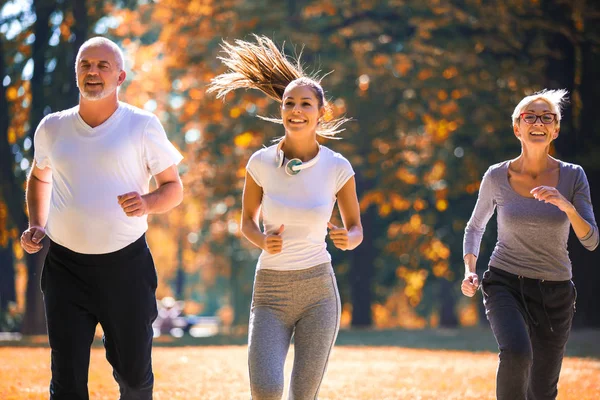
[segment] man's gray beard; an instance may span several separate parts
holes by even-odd
[[[104,98],[107,94],[104,89],[102,91],[95,93],[90,93],[83,91],[85,90],[80,90],[80,92],[81,96],[85,98],[87,100],[99,100]]]

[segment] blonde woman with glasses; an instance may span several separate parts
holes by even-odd
[[[563,90],[545,90],[524,98],[513,111],[512,120],[514,134],[521,143],[521,153],[517,158],[492,165],[483,176],[476,206],[465,230],[464,249],[465,276],[461,287],[463,294],[472,297],[480,285],[475,265],[481,241],[487,222],[497,209],[498,233],[497,242],[481,282],[486,314],[499,347],[499,361],[496,389],[497,400],[538,400],[555,399],[563,357],[575,310],[576,290],[572,280],[572,271],[567,249],[568,234],[572,227],[582,246],[591,251],[598,247],[599,235],[592,207],[588,181],[581,166],[561,161],[549,155],[550,144],[559,136],[561,112],[567,92]]]

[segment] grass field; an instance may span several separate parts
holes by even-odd
[[[453,331],[385,331],[341,332],[337,345],[332,354],[328,370],[320,392],[320,400],[463,399],[493,399],[497,358],[492,337],[487,329]],[[243,338],[217,337],[204,339],[167,340],[160,338],[156,343],[153,354],[155,377],[155,400],[199,399],[224,400],[249,399],[246,348]],[[49,349],[45,347],[43,338],[34,338],[15,343],[0,343],[0,400],[48,399]],[[572,334],[559,385],[559,400],[600,400],[600,331],[583,331]],[[101,347],[95,346],[92,351],[89,388],[91,399],[118,399],[118,390]],[[286,363],[286,377],[289,377],[293,352],[292,347]]]

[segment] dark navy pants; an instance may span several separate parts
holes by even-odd
[[[43,292],[51,353],[51,363],[52,377],[50,385],[50,400],[89,400],[87,384],[91,347],[97,324],[101,323],[104,333],[103,339],[107,358],[113,368],[113,374],[120,387],[121,400],[152,400],[153,378],[151,362],[151,351],[153,334],[152,323],[157,315],[155,292],[157,284],[157,277],[152,257],[143,235],[134,243],[113,253],[94,255],[76,253],[51,241],[41,278],[41,287]]]
[[[566,345],[568,339],[575,310],[576,290],[572,281],[546,281],[521,277],[490,266],[483,276],[482,287],[486,314],[498,344],[499,354],[496,394],[498,400],[547,400],[556,398],[558,381]]]

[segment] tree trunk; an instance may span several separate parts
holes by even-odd
[[[600,314],[598,310],[599,301],[595,293],[597,289],[596,283],[600,281],[600,249],[590,252],[581,245],[573,233],[569,243],[569,251],[570,257],[573,262],[573,280],[578,290],[577,310],[573,324],[577,327],[600,327]],[[594,138],[600,125],[600,115],[597,110],[597,101],[600,96],[600,89],[598,85],[588,84],[582,86],[580,91],[582,103],[580,118],[579,153],[582,157],[575,157],[576,162],[584,167],[590,186],[592,202],[595,212],[596,223],[600,218],[600,163],[596,157],[600,150],[600,146]],[[593,82],[597,80],[597,72],[600,68],[600,56],[593,50],[591,44],[582,46],[582,59],[583,65],[582,82]]]
[[[364,234],[363,243],[353,250],[350,260],[350,267],[349,280],[351,293],[352,311],[351,327],[368,327],[372,325],[372,315],[371,311],[372,297],[372,283],[374,274],[373,263],[375,250],[374,245],[374,235],[371,234],[376,218],[376,210],[374,206],[370,206],[361,217]]]
[[[33,2],[33,10],[36,15],[36,20],[34,26],[35,41],[32,46],[32,57],[34,65],[33,75],[30,82],[32,98],[30,116],[29,120],[32,134],[43,117],[43,111],[46,104],[46,97],[44,89],[45,64],[47,59],[46,55],[49,45],[50,32],[49,21],[51,13],[56,9],[56,2],[45,0],[38,0]]]
[[[34,70],[31,82],[31,89],[32,99],[30,117],[30,125],[33,132],[43,117],[43,110],[46,103],[46,98],[44,90],[44,82],[46,53],[50,36],[49,19],[56,6],[56,2],[39,0],[33,2],[33,8],[36,15],[34,26],[35,41],[33,45],[32,57],[34,64]],[[22,330],[22,334],[46,334],[46,328],[43,302],[39,282],[44,260],[49,246],[47,238],[43,242],[44,248],[39,252],[26,257],[28,276],[26,295],[26,308]],[[27,228],[23,225],[22,230]]]
[[[458,325],[458,320],[455,309],[456,303],[454,288],[454,283],[444,278],[438,279],[439,283],[440,318],[439,322],[441,327],[448,328],[456,328]]]
[[[71,66],[75,65],[77,53],[82,44],[84,43],[87,38],[89,27],[89,21],[87,11],[87,0],[72,0],[72,9],[75,23],[72,27],[72,32],[75,38],[72,45]],[[67,95],[69,107],[78,103],[79,99],[79,90],[76,84],[76,80],[74,70],[74,68],[68,68],[72,75]]]
[[[14,259],[13,252],[13,244],[12,240],[8,240],[8,243],[6,247],[0,247],[0,314],[4,313],[7,310],[9,302],[16,302],[15,279]]]
[[[10,125],[10,119],[8,101],[6,95],[6,88],[0,83],[0,196],[6,203],[8,210],[8,219],[15,226],[21,229],[27,226],[27,218],[23,210],[22,200],[24,197],[24,193],[13,172],[14,168],[14,158],[8,140],[8,129]],[[0,77],[6,76],[6,66],[4,56],[5,52],[2,38],[0,35]]]
[[[182,229],[178,229],[178,235],[177,258],[177,265],[175,281],[175,298],[178,300],[185,300],[185,287],[186,275],[183,263],[183,251],[185,244],[187,240],[183,233]]]
[[[591,43],[580,38],[590,35],[594,27],[589,20],[582,27],[588,32],[581,32],[571,18],[573,14],[591,14],[593,5],[581,3],[569,7],[546,3],[545,11],[549,17],[563,25],[572,33],[571,39],[560,33],[549,34],[547,40],[562,57],[560,59],[550,60],[546,74],[547,79],[546,84],[548,88],[565,88],[570,91],[571,103],[564,111],[560,135],[555,144],[558,156],[565,161],[579,164],[584,168],[590,185],[592,200],[596,214],[600,208],[600,164],[593,156],[599,149],[594,137],[600,122],[600,116],[597,111],[597,101],[600,91],[596,85],[582,83],[596,81],[596,75],[600,65],[600,58],[594,50]],[[594,283],[600,279],[600,270],[594,267],[600,264],[600,255],[598,251],[590,252],[583,247],[575,235],[571,232],[568,245],[570,258],[573,266],[573,280],[578,290],[577,312],[573,321],[574,327],[600,327],[600,315],[597,311],[598,301],[596,297]]]

